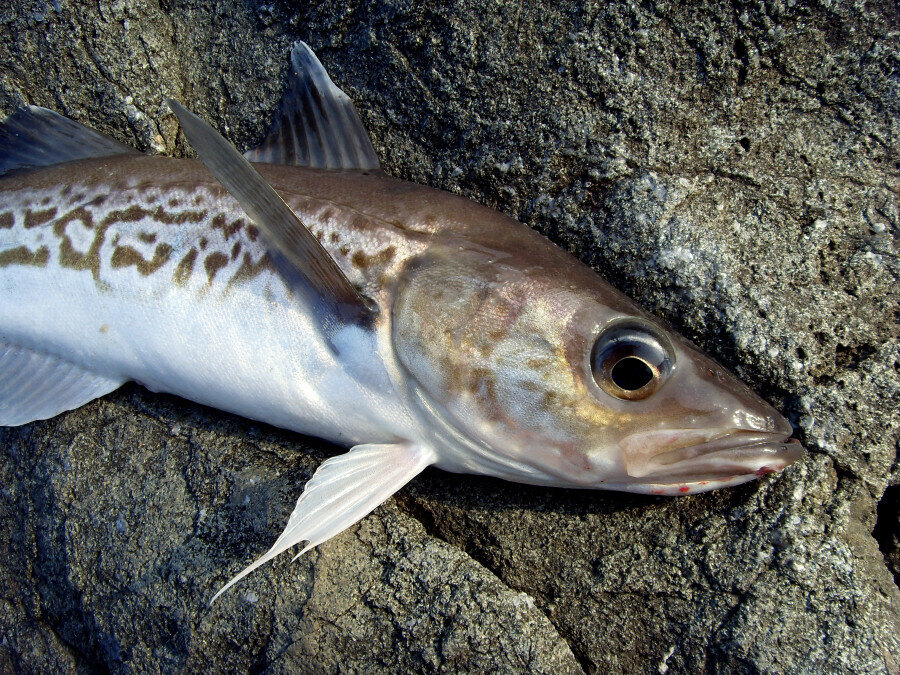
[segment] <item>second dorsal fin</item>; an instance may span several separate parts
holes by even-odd
[[[296,42],[292,50],[287,84],[279,110],[265,139],[259,146],[245,153],[247,159],[254,162],[290,165],[321,169],[376,170],[380,168],[379,162],[367,133],[349,97],[331,81],[326,71],[310,47],[302,42]]]

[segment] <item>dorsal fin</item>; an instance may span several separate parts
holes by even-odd
[[[293,46],[287,85],[277,114],[266,138],[259,146],[245,153],[246,159],[255,162],[290,165],[321,169],[376,170],[380,168],[379,162],[367,133],[349,97],[333,83],[311,48],[303,42],[298,42]]]
[[[124,154],[140,154],[132,148],[48,109],[36,106],[28,106],[19,109],[0,124],[0,175],[22,169],[38,168],[76,160]]]
[[[209,125],[174,100],[169,99],[168,104],[177,117],[185,134],[202,162],[238,202],[250,218],[260,229],[267,244],[277,259],[290,266],[285,276],[298,276],[310,292],[317,309],[324,310],[321,317],[326,326],[368,322],[373,317],[374,307],[349,281],[327,251],[278,194],[236,148]]]

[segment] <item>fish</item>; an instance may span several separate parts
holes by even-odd
[[[457,195],[392,178],[384,172],[352,101],[332,80],[308,44],[293,44],[285,93],[263,143],[242,154],[213,128],[173,99],[168,103],[200,160],[147,155],[43,107],[21,107],[0,126],[0,426],[22,425],[70,411],[129,382],[351,448],[323,462],[305,485],[284,530],[270,549],[230,579],[213,598],[277,555],[304,543],[297,557],[356,523],[429,466],[534,485],[682,496],[734,486],[785,468],[803,455],[789,422],[750,388],[566,251],[510,217]]]

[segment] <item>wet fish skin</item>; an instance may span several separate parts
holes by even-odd
[[[177,104],[172,105],[202,160],[225,182],[225,188],[200,162],[140,155],[86,130],[67,161],[27,169],[29,120],[53,130],[72,123],[35,108],[8,121],[0,136],[0,230],[0,424],[19,424],[75,407],[130,380],[247,417],[352,446],[351,452],[326,461],[307,484],[284,532],[270,551],[227,584],[300,541],[312,548],[358,520],[428,465],[528,483],[675,495],[735,485],[783,468],[801,456],[789,423],[741,382],[564,251],[505,215],[451,194],[384,176],[351,104],[302,42],[292,52],[292,77],[272,134],[248,157],[263,161],[249,166],[226,141]],[[319,274],[331,274],[340,302],[322,296]],[[299,112],[305,107],[321,105],[313,119]],[[303,139],[318,139],[318,150],[301,147]],[[355,312],[334,309],[355,301],[361,301]],[[241,192],[246,183],[262,186],[257,192]]]

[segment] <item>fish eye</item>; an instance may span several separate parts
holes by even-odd
[[[648,322],[637,320],[617,321],[602,331],[595,342],[591,356],[591,366],[594,379],[605,392],[618,399],[632,401],[644,400],[657,391],[669,377],[674,365],[674,350],[670,342],[660,330]]]

